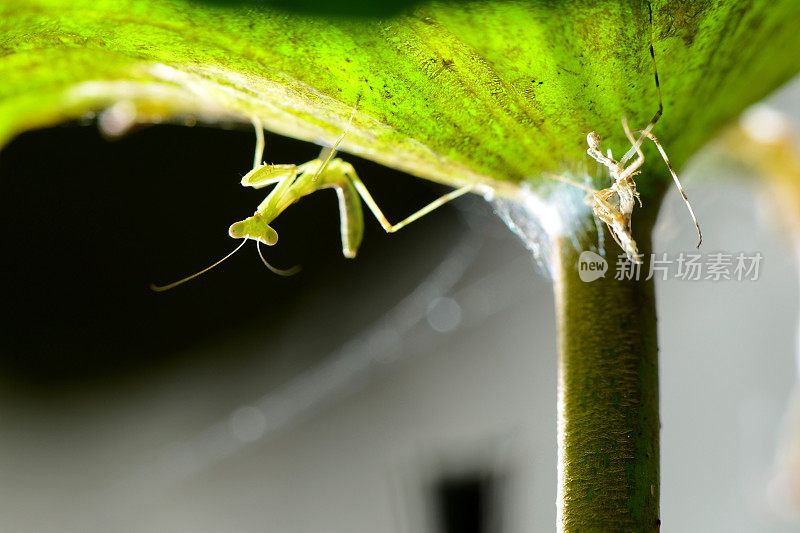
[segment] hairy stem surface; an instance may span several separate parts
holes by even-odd
[[[554,252],[554,272],[559,345],[558,422],[559,459],[558,531],[657,531],[659,527],[659,434],[657,342],[654,283],[646,280],[649,256],[645,256],[639,280],[615,280],[618,246],[607,238],[606,247],[609,267],[605,277],[591,282],[581,281],[578,268],[579,251],[567,240],[558,240]],[[637,218],[639,252],[649,252],[652,222]]]

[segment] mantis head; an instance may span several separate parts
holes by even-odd
[[[240,239],[252,239],[270,246],[276,244],[278,240],[278,234],[268,223],[267,219],[263,217],[259,212],[244,220],[235,223],[230,226],[229,231],[230,237]]]
[[[270,226],[262,215],[256,214],[242,221],[234,223],[229,229],[229,235],[234,238],[243,239],[241,243],[231,252],[211,265],[193,274],[175,282],[165,285],[150,284],[151,290],[158,292],[166,291],[189,281],[209,271],[222,263],[239,251],[249,238],[256,241],[258,254],[265,266],[274,273],[283,276],[290,276],[299,271],[299,265],[286,270],[275,268],[265,260],[259,247],[261,243],[271,246],[277,243],[278,239],[277,232]]]

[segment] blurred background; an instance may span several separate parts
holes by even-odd
[[[151,293],[148,282],[167,283],[200,269],[235,247],[226,228],[252,211],[264,194],[238,185],[252,158],[253,131],[153,125],[110,142],[88,122],[23,134],[0,152],[0,302],[0,529],[7,531],[203,531],[498,533],[553,531],[556,512],[556,341],[551,282],[535,266],[528,252],[480,198],[463,198],[391,236],[371,218],[357,260],[342,258],[335,195],[323,190],[288,209],[275,224],[281,240],[266,256],[276,267],[304,266],[298,275],[284,279],[267,272],[250,246],[209,274],[167,293]],[[797,524],[769,490],[782,416],[795,380],[798,295],[795,243],[782,229],[773,205],[765,202],[764,185],[728,162],[712,146],[688,165],[681,176],[704,231],[704,252],[759,252],[764,256],[758,281],[658,281],[662,419],[662,521],[667,531],[793,531]],[[449,189],[347,155],[391,221],[399,220]],[[656,250],[674,254],[693,251],[695,232],[677,191],[671,190],[662,211],[655,241]],[[320,147],[268,135],[266,161],[296,164],[316,157]],[[800,82],[794,82],[769,101],[800,123]]]

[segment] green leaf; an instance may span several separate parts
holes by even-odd
[[[513,194],[519,182],[544,183],[541,172],[577,168],[585,159],[585,134],[595,129],[618,154],[627,149],[619,118],[626,114],[635,127],[643,127],[658,108],[651,64],[649,11],[647,1],[488,1],[412,4],[408,13],[380,18],[286,11],[260,3],[197,3],[181,0],[1,0],[0,5],[0,144],[23,130],[54,124],[117,104],[103,119],[112,131],[129,121],[159,121],[194,117],[205,122],[248,121],[255,115],[271,130],[297,138],[331,144],[340,133],[356,101],[359,108],[342,149],[422,177],[454,185],[479,182],[490,184],[502,195]],[[799,3],[794,0],[653,1],[654,41],[664,96],[665,114],[655,130],[678,166],[726,122],[794,74],[800,66]],[[283,162],[280,155],[267,150],[268,161]]]

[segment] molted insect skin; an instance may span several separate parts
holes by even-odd
[[[652,9],[650,15],[650,50],[653,66],[653,72],[658,98],[658,109],[648,125],[643,130],[637,130],[641,135],[637,140],[630,130],[626,116],[622,117],[622,126],[626,137],[631,144],[631,148],[619,161],[615,160],[610,147],[605,155],[600,151],[601,137],[597,132],[591,131],[586,137],[588,155],[607,169],[613,182],[610,187],[600,190],[561,176],[545,174],[553,178],[576,186],[590,192],[585,201],[599,220],[605,223],[615,241],[622,249],[633,263],[643,263],[631,233],[631,224],[632,214],[637,202],[641,208],[642,203],[634,178],[639,172],[646,159],[640,145],[648,138],[655,144],[684,200],[697,230],[699,247],[702,241],[702,236],[697,219],[680,182],[661,144],[651,131],[662,115],[663,111],[663,103],[653,45],[652,26]],[[638,156],[635,160],[628,162],[633,156]]]
[[[632,179],[628,178],[611,186],[617,193],[619,200],[619,210],[625,221],[625,226],[630,232],[631,215],[635,206],[636,200],[639,196],[636,190],[636,184]]]
[[[601,141],[600,135],[595,132],[590,132],[587,136],[587,143],[591,149],[597,150],[599,148]]]
[[[630,224],[630,216],[626,216],[620,212],[618,207],[603,200],[599,199],[597,195],[588,195],[585,202],[592,208],[594,213],[601,221],[605,223],[615,241],[625,253],[631,262],[636,263],[642,262],[639,256],[638,249],[636,241],[632,238]]]
[[[612,227],[612,234],[631,262],[641,264],[642,260],[639,255],[636,241],[631,236],[629,232],[616,232]]]
[[[255,213],[254,215],[242,221],[237,222],[231,225],[229,229],[229,236],[233,238],[240,239],[244,238],[259,241],[267,245],[271,246],[277,243],[278,239],[278,234],[267,222],[260,213]]]

